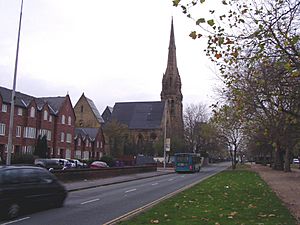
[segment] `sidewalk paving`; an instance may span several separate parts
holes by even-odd
[[[65,182],[63,183],[69,193],[70,192],[80,190],[97,187],[126,182],[134,180],[144,179],[152,177],[165,175],[167,174],[174,173],[174,168],[158,168],[157,171],[151,172],[133,174],[123,175],[114,177],[97,179],[89,180],[74,181],[70,182]]]
[[[264,166],[259,164],[251,164],[251,170],[257,172],[261,177],[270,187],[277,195],[282,201],[290,211],[293,214],[300,224],[300,169],[292,168],[292,172],[287,172],[274,170],[268,166]]]

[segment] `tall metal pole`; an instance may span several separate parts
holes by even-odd
[[[167,100],[165,100],[164,112],[165,116],[164,127],[164,170],[166,167],[166,141],[167,125]]]
[[[17,74],[18,58],[19,48],[20,36],[21,26],[22,16],[23,4],[23,0],[21,0],[21,6],[19,24],[18,35],[17,44],[16,55],[14,72],[13,87],[11,98],[11,102],[9,127],[8,143],[7,156],[6,161],[6,165],[10,165],[11,164],[11,160],[12,148],[13,147],[12,142],[13,129],[14,111],[14,102],[15,98],[16,80]]]

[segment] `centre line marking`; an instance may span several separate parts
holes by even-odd
[[[152,186],[157,185],[159,184],[157,183],[153,183]]]
[[[138,190],[136,189],[131,189],[124,192],[127,193],[132,192]]]
[[[81,203],[82,205],[90,203],[97,201],[99,201],[98,197],[97,199],[95,199],[84,202]]]
[[[175,179],[170,179],[167,181],[173,181]]]
[[[26,217],[16,220],[11,221],[6,223],[0,224],[2,225],[6,225],[19,222],[27,219],[30,219],[30,217]]]

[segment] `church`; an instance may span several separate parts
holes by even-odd
[[[142,154],[156,156],[161,155],[163,151],[163,144],[166,139],[170,139],[171,147],[171,152],[181,151],[179,147],[183,145],[183,107],[182,103],[183,97],[181,90],[181,80],[177,65],[176,49],[175,40],[173,18],[171,24],[169,45],[167,67],[162,79],[162,90],[160,94],[161,101],[129,102],[117,102],[114,106],[108,121],[117,121],[121,124],[125,124],[129,130],[129,139],[131,143],[129,148],[135,148],[134,154]],[[124,154],[131,154],[125,151]],[[107,119],[107,114],[105,116]]]

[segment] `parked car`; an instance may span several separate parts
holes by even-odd
[[[294,158],[293,160],[293,164],[299,164],[299,159],[298,158]]]
[[[75,159],[68,159],[68,160],[71,164],[72,168],[86,168],[87,166],[87,164],[80,161],[81,160]]]
[[[50,206],[59,207],[63,206],[64,201],[67,196],[67,192],[64,186],[57,180],[55,176],[46,169],[33,166],[0,166],[0,214],[1,218],[7,218],[9,219],[14,218],[23,213],[31,210],[37,207],[39,209],[43,207]]]
[[[95,161],[90,164],[90,168],[105,168],[109,167],[106,162],[100,161]]]
[[[67,169],[72,167],[71,163],[67,160],[66,159],[54,158],[47,159],[45,158],[39,158],[34,160],[34,165],[45,168],[49,170],[53,170],[51,169],[58,170],[62,170]]]

